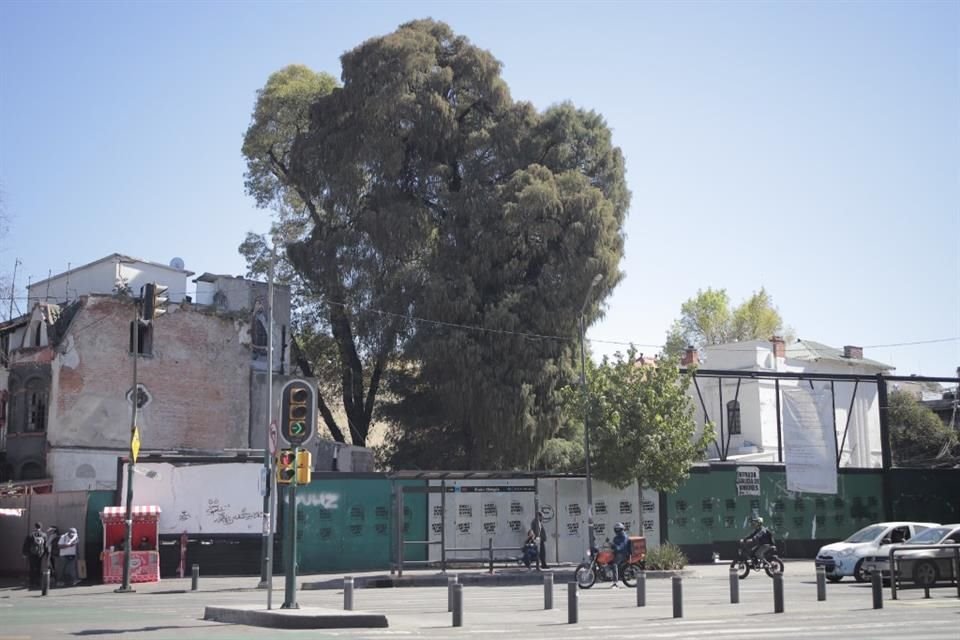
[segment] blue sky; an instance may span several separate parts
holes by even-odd
[[[241,144],[256,94],[271,72],[293,62],[340,76],[339,55],[366,39],[391,31],[404,21],[424,17],[440,18],[500,59],[513,96],[542,108],[565,99],[605,115],[626,158],[632,206],[626,227],[625,280],[607,302],[606,317],[588,331],[598,353],[623,348],[614,343],[661,344],[683,301],[705,287],[726,288],[735,302],[765,286],[796,336],[836,345],[865,345],[865,355],[894,364],[899,374],[954,375],[960,355],[960,2],[607,3],[541,2],[346,3],[244,2],[85,3],[13,2],[0,3],[0,187],[11,230],[0,242],[0,272],[9,273],[19,257],[21,285],[118,251],[162,263],[179,255],[190,270],[242,274],[245,266],[236,249],[247,231],[266,232],[270,218],[244,194]],[[925,345],[880,346],[945,339]]]

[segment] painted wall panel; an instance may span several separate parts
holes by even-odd
[[[230,463],[177,466],[167,463],[139,463],[134,479],[134,502],[139,505],[152,504],[160,506],[162,510],[159,530],[161,534],[199,533],[218,534],[261,534],[263,503],[259,487],[262,465],[258,463]],[[122,476],[121,497],[125,505],[127,471],[125,464]]]
[[[446,510],[445,542],[448,550],[447,559],[487,557],[488,552],[476,550],[487,548],[492,537],[496,558],[519,555],[522,544],[536,511],[535,503],[534,479],[498,480],[454,480],[446,481],[445,501],[438,492],[429,494],[430,524],[430,540],[439,543],[444,501]],[[440,562],[441,557],[439,544],[432,544],[430,550],[430,561]],[[441,481],[431,481],[431,487],[441,487]],[[449,551],[452,549],[474,549],[474,551]]]
[[[748,520],[754,514],[762,516],[779,541],[786,542],[788,554],[791,541],[831,540],[844,538],[863,526],[883,519],[881,473],[840,473],[838,480],[838,494],[829,496],[788,491],[784,471],[760,467],[761,496],[737,496],[735,465],[705,471],[699,468],[678,491],[667,496],[668,539],[675,544],[708,545],[718,542],[734,542],[748,532]]]

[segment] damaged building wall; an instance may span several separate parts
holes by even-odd
[[[142,390],[139,420],[141,447],[145,450],[183,450],[212,451],[248,447],[248,439],[251,348],[241,340],[248,321],[215,314],[186,304],[169,308],[167,313],[153,321],[150,353],[138,360],[138,383]],[[132,360],[130,356],[130,329],[133,316],[133,301],[107,296],[90,296],[58,348],[58,356],[53,364],[56,396],[49,435],[50,446],[57,450],[56,467],[68,478],[83,479],[82,484],[101,487],[115,482],[113,469],[109,478],[100,478],[106,466],[103,460],[84,460],[82,449],[115,449],[121,456],[129,447],[132,388]]]

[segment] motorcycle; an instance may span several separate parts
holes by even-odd
[[[582,563],[576,568],[575,579],[580,588],[586,589],[590,588],[597,582],[614,582],[614,561],[615,555],[608,539],[602,549],[591,548],[588,552],[589,562]],[[617,565],[617,573],[620,580],[628,587],[636,586],[637,577],[645,568],[645,555],[646,547],[644,537],[630,537],[631,551],[626,561]]]
[[[731,567],[736,567],[738,571],[738,577],[741,581],[746,578],[752,570],[758,572],[763,569],[771,579],[773,576],[784,572],[784,565],[781,559],[777,556],[775,547],[771,547],[762,558],[752,554],[748,551],[748,546],[742,538],[739,542],[738,558],[731,563]]]

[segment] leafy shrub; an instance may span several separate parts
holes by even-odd
[[[646,557],[646,569],[651,570],[677,570],[682,569],[688,564],[688,559],[678,546],[668,542],[648,551]]]

